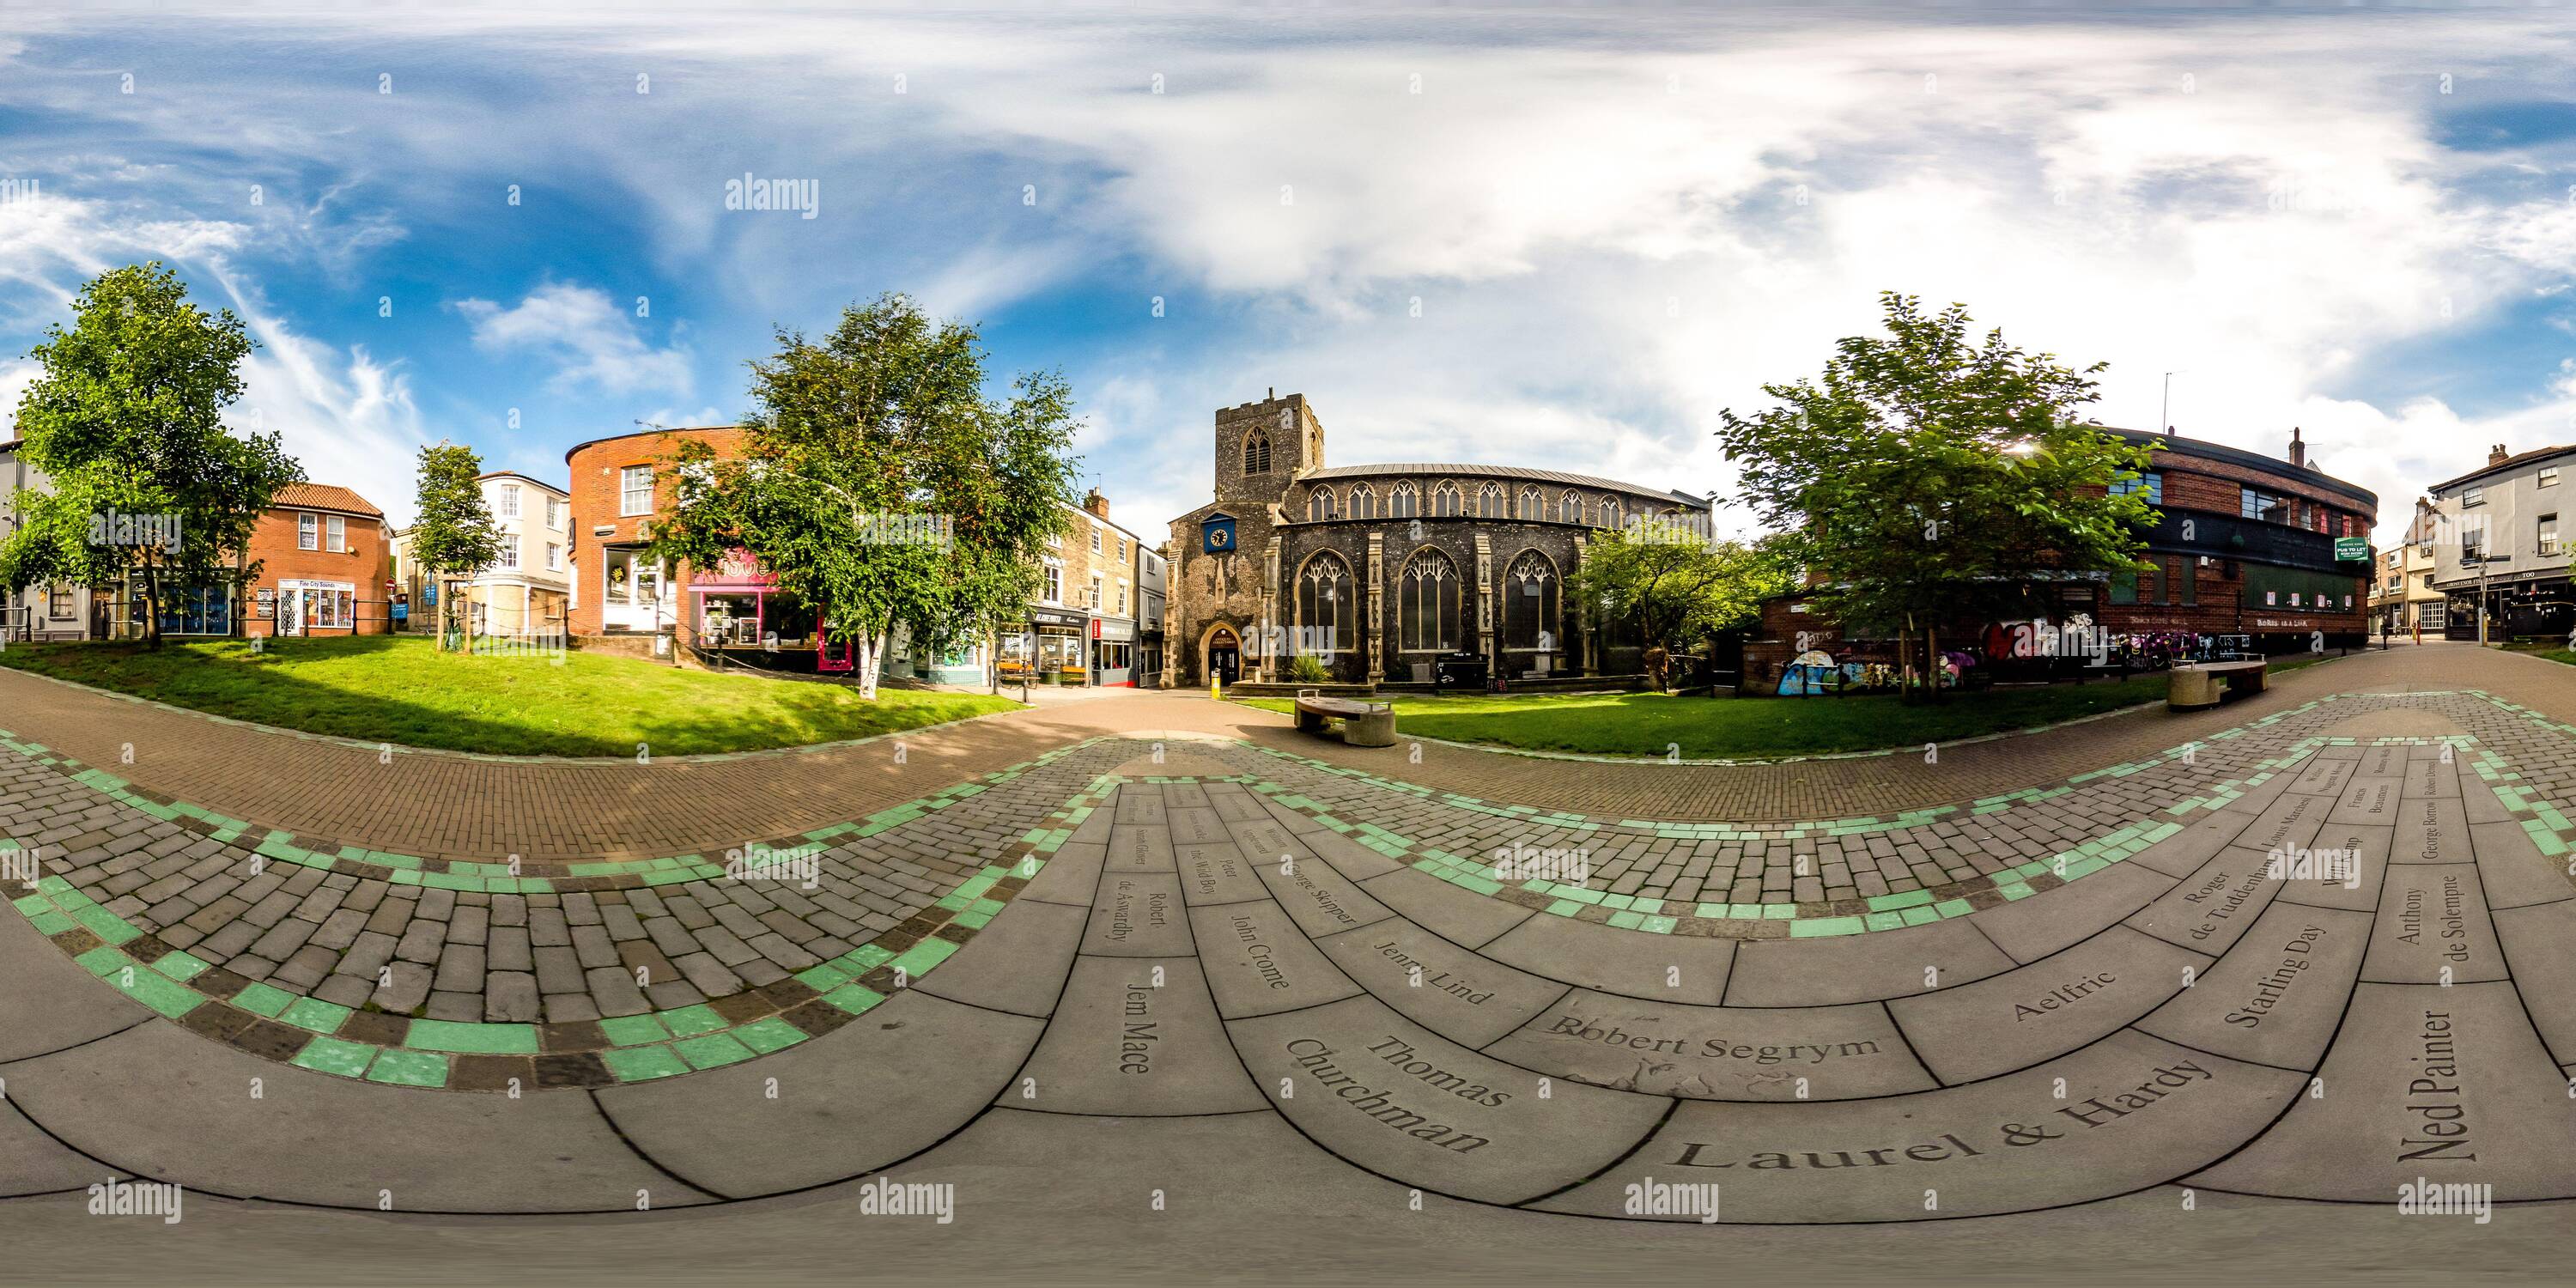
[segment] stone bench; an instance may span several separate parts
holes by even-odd
[[[2168,707],[2176,711],[2198,710],[2216,706],[2229,698],[2263,691],[2267,683],[2267,663],[2260,659],[2220,662],[2175,667],[2169,674]]]
[[[1294,701],[1296,725],[1300,731],[1319,734],[1327,732],[1328,721],[1341,721],[1341,735],[1346,745],[1375,747],[1392,745],[1396,742],[1395,723],[1391,704],[1321,696],[1313,690],[1299,692]]]

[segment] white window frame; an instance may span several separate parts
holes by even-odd
[[[2542,488],[2556,486],[2559,481],[2559,468],[2555,466],[2549,466],[2538,469],[2536,486]]]
[[[1042,590],[1043,602],[1050,605],[1061,605],[1064,566],[1060,560],[1048,559],[1043,562],[1044,585]]]
[[[499,488],[501,504],[500,509],[500,517],[504,519],[517,519],[521,517],[520,488],[517,484],[504,484]]]
[[[559,572],[563,570],[562,548],[561,544],[549,542],[546,546],[546,567],[549,572]]]
[[[653,511],[653,473],[651,465],[631,465],[620,468],[619,481],[620,488],[619,517],[631,517],[650,515]],[[640,509],[635,498],[639,490],[634,486],[635,476],[640,473],[643,477],[643,486],[640,490],[642,499]]]
[[[1104,553],[1103,544],[1103,534],[1099,528],[1093,526],[1090,530],[1090,538],[1091,552],[1095,555],[1100,555]]]
[[[345,516],[336,515],[327,516],[327,548],[329,552],[341,553],[348,551]]]
[[[551,530],[561,530],[563,526],[562,517],[562,500],[549,494],[545,499],[545,526]]]
[[[320,515],[310,512],[300,512],[298,516],[297,541],[297,548],[302,551],[315,551],[319,549]]]
[[[1103,577],[1096,572],[1089,575],[1088,608],[1095,613],[1099,612],[1103,604]]]
[[[505,535],[500,544],[500,556],[499,567],[506,570],[517,570],[521,564],[521,542],[516,535]]]

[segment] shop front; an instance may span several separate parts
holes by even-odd
[[[609,633],[658,633],[674,626],[678,606],[667,597],[665,571],[661,564],[649,558],[641,546],[602,546],[601,551],[602,629]]]
[[[1029,628],[1019,636],[1003,638],[998,677],[1005,683],[1083,684],[1090,678],[1088,640],[1090,619],[1087,613],[1047,608],[1032,608]]]
[[[828,674],[854,670],[855,641],[831,641],[826,619],[796,597],[779,590],[775,578],[745,552],[735,551],[706,575],[693,578],[686,590],[692,610],[689,626],[695,648],[751,664],[767,663],[783,670],[804,670],[809,658],[813,670]]]
[[[356,589],[354,582],[310,579],[282,579],[277,582],[274,608],[275,634],[288,637],[355,633]]]
[[[1134,687],[1136,674],[1137,626],[1133,620],[1094,618],[1089,622],[1092,651],[1090,662],[1090,682],[1095,685]]]

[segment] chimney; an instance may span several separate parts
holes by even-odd
[[[2292,438],[2288,453],[2289,462],[2295,466],[2304,466],[2306,459],[2306,447],[2302,440],[2300,428],[2294,426]]]
[[[2491,467],[2503,464],[2510,457],[2504,444],[2499,443],[2492,446],[2488,463]]]
[[[1108,500],[1095,486],[1088,491],[1083,503],[1083,509],[1106,522],[1110,517]]]

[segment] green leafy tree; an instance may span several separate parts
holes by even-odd
[[[1927,315],[1917,298],[1890,292],[1881,295],[1887,335],[1844,338],[1818,378],[1763,387],[1780,405],[1748,417],[1724,410],[1717,435],[1741,472],[1743,499],[1782,534],[1782,553],[1823,575],[1818,605],[1853,628],[1894,630],[1909,668],[1913,638],[1925,639],[1927,659],[1938,659],[1940,622],[2048,612],[2048,588],[2068,571],[2113,573],[2144,568],[2142,531],[2155,517],[2142,496],[2110,494],[2114,484],[2137,477],[2149,452],[2076,420],[2076,410],[2095,399],[2100,362],[2079,371],[2005,343],[2000,329],[1975,340],[1964,304]]]
[[[987,397],[984,355],[972,326],[927,318],[908,297],[890,294],[864,306],[852,305],[819,342],[782,327],[776,355],[750,363],[755,404],[744,452],[720,459],[702,442],[683,443],[669,464],[679,475],[675,507],[647,532],[655,555],[708,567],[737,548],[755,556],[784,590],[817,607],[829,639],[855,642],[862,695],[874,698],[889,633],[902,623],[919,646],[935,651],[990,637],[1003,622],[1022,620],[1039,583],[1038,560],[1047,537],[1065,532],[1077,462],[1069,450],[1076,425],[1069,386],[1054,372],[1020,376],[1006,399]]]
[[[1711,540],[1701,526],[1654,517],[1599,536],[1586,547],[1584,558],[1568,587],[1583,612],[1599,621],[1624,625],[1658,658],[1691,651],[1721,632],[1753,623],[1763,599],[1788,591],[1794,583],[1794,569],[1775,538],[1751,544]],[[1664,685],[1660,667],[1654,667],[1657,687]]]
[[[444,583],[446,573],[473,574],[493,565],[500,556],[500,535],[478,478],[482,471],[479,456],[471,448],[445,441],[420,448],[416,497],[417,519],[409,537],[413,560],[427,572],[438,599],[437,649],[446,650],[450,627],[464,622],[464,608]]]
[[[0,580],[16,591],[40,582],[78,582],[95,588],[122,581],[154,650],[162,645],[161,608],[170,590],[247,583],[259,570],[245,555],[250,536],[280,487],[304,477],[275,434],[234,434],[221,416],[244,390],[237,368],[255,344],[229,309],[210,314],[188,302],[185,284],[158,262],[113,270],[88,283],[73,302],[73,325],[52,327],[29,355],[42,371],[20,398],[15,419],[25,459],[48,478],[46,489],[18,494],[19,528],[0,544]]]

